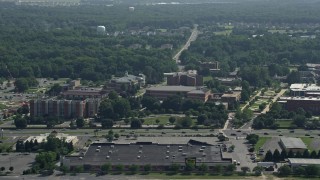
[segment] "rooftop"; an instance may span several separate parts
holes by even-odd
[[[297,101],[320,101],[320,98],[318,97],[280,97],[279,101],[288,101],[292,100]]]
[[[154,87],[149,88],[146,90],[151,91],[166,91],[181,92],[189,92],[195,90],[197,90],[197,87],[189,86],[156,86]]]
[[[297,158],[288,158],[289,162],[292,164],[306,164],[310,165],[308,164],[320,165],[320,159],[313,159]]]
[[[221,151],[219,146],[206,144],[207,145],[189,144],[158,144],[146,143],[124,144],[102,143],[93,143],[89,148],[82,158],[76,157],[67,157],[70,161],[70,165],[84,164],[82,163],[93,165],[101,165],[106,163],[110,163],[113,165],[121,164],[124,165],[133,165],[131,164],[140,165],[150,164],[153,165],[171,165],[172,163],[185,164],[186,158],[195,158],[198,163],[204,162],[209,163],[231,163],[222,159]]]
[[[318,86],[315,84],[293,84],[290,86],[290,90],[293,91],[320,91],[320,86]]]
[[[283,144],[285,147],[286,148],[290,148],[303,149],[307,149],[307,148],[303,141],[299,138],[288,137],[284,137],[280,139]]]

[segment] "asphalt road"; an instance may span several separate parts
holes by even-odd
[[[191,34],[187,42],[186,43],[178,52],[173,58],[173,60],[175,60],[178,65],[179,63],[179,58],[181,54],[184,50],[187,50],[191,43],[191,42],[196,40],[199,33],[198,28],[197,30],[198,25],[194,25],[194,29],[193,29]]]

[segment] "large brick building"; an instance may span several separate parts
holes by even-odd
[[[320,97],[281,97],[279,101],[281,103],[283,103],[285,108],[289,111],[295,111],[299,108],[303,108],[305,111],[309,111],[313,113],[311,114],[318,115],[320,114]]]
[[[100,100],[98,99],[76,100],[67,100],[47,99],[41,99],[37,100],[30,100],[29,105],[30,103],[30,116],[32,117],[45,116],[62,117],[67,119],[72,118],[76,118],[91,117],[97,114],[99,105],[100,105]]]
[[[203,76],[197,74],[197,71],[193,70],[188,70],[190,71],[185,72],[167,73],[167,85],[172,86],[180,86],[178,85],[185,86],[203,86]]]

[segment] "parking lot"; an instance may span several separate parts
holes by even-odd
[[[11,166],[15,169],[11,172],[14,174],[22,174],[23,171],[29,168],[31,168],[32,164],[34,161],[36,154],[32,153],[1,153],[0,156],[0,165],[1,167],[5,167],[5,172],[10,170],[9,169]]]

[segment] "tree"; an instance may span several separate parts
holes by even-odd
[[[242,174],[245,175],[248,173],[246,172],[250,172],[250,168],[245,166],[246,167],[241,167]]]
[[[289,150],[287,157],[290,158],[294,158],[294,154],[292,150]]]
[[[131,173],[135,174],[137,172],[138,168],[138,166],[134,164],[130,166],[129,169],[131,172]]]
[[[142,127],[142,123],[140,119],[136,118],[132,118],[131,121],[131,128],[137,129]]]
[[[233,173],[236,169],[236,165],[232,164],[230,164],[226,166],[225,170],[228,172]]]
[[[79,118],[76,120],[76,124],[78,128],[80,128],[84,127],[85,123],[85,122],[83,118]]]
[[[218,135],[218,140],[221,141],[225,141],[226,139],[226,138],[223,134],[219,134],[221,135]]]
[[[69,170],[67,166],[64,165],[60,167],[60,171],[64,174],[66,174]]]
[[[177,123],[181,126],[181,127],[186,128],[190,127],[192,124],[192,119],[190,117],[186,116],[187,117],[180,118]]]
[[[293,171],[294,173],[294,174],[298,175],[302,175],[307,174],[305,172],[305,168],[301,166],[296,167]]]
[[[169,122],[172,124],[174,124],[176,120],[176,117],[171,116],[169,119]]]
[[[112,119],[103,119],[102,118],[101,123],[102,128],[106,128],[109,129],[113,127],[114,123]]]
[[[305,158],[310,158],[310,154],[308,149],[306,149],[303,153],[302,157]]]
[[[20,107],[17,111],[19,114],[28,114],[29,112],[29,106],[26,104],[24,104],[24,105]]]
[[[299,151],[295,154],[295,158],[302,158],[302,155],[300,151]]]
[[[291,84],[296,83],[300,83],[301,81],[301,77],[299,72],[297,71],[292,71],[287,77],[286,82],[287,80],[287,83],[291,85]]]
[[[151,165],[150,164],[146,164],[145,166],[144,164],[144,171],[148,173],[151,171]]]
[[[112,100],[114,100],[119,99],[117,98],[119,97],[117,93],[118,92],[112,91],[108,94],[108,98]]]
[[[56,83],[49,89],[51,90],[49,90],[45,93],[51,96],[55,96],[59,95],[62,91],[63,90],[62,86],[59,85],[61,84]]]
[[[315,165],[309,165],[305,167],[306,176],[312,177],[313,176],[317,176],[319,173],[319,167]]]
[[[277,149],[276,148],[273,154],[273,161],[275,162],[279,162],[281,157],[280,154],[279,150]]]
[[[118,116],[117,117],[121,118],[126,117],[129,112],[131,109],[130,104],[128,100],[123,98],[119,98],[115,100],[113,104],[114,113]]]
[[[160,122],[159,118],[158,120],[157,118],[155,122],[157,123],[155,124],[157,124],[161,123]]]
[[[115,169],[120,172],[122,172],[124,168],[124,166],[120,164],[116,165]]]
[[[8,170],[13,171],[14,169],[14,167],[12,166],[8,168],[10,169]]]
[[[77,173],[81,173],[85,170],[84,169],[83,165],[79,165],[77,166],[76,166],[74,170],[76,174]]]
[[[263,167],[261,166],[257,166],[253,168],[253,171],[256,176],[260,176],[263,171]]]
[[[169,169],[170,169],[172,172],[177,173],[180,168],[180,165],[176,164],[171,164]]]
[[[4,169],[6,168],[2,166],[0,169],[2,171],[6,170]]]
[[[14,117],[14,121],[16,128],[23,129],[27,127],[27,122],[25,118],[20,115],[18,115]]]
[[[220,174],[222,170],[222,166],[221,165],[217,165],[213,167],[214,172],[218,174]]]
[[[282,176],[287,176],[291,174],[291,169],[288,165],[284,165],[282,166],[278,169],[278,172],[281,177]]]
[[[310,158],[314,159],[317,158],[317,154],[316,151],[313,150],[310,155]]]
[[[306,119],[304,115],[297,115],[297,116],[293,118],[293,122],[296,126],[297,124],[297,127],[304,127],[306,122]]]
[[[268,150],[265,156],[265,157],[264,161],[267,162],[271,162],[273,159],[273,155],[271,151],[269,150]]]
[[[18,78],[17,80],[16,78],[15,85],[15,91],[20,92],[26,92],[24,91],[28,90],[29,86],[28,81],[26,78]]]
[[[286,150],[282,150],[280,156],[280,160],[283,161],[287,158],[287,154]]]
[[[194,170],[193,169],[195,168],[195,165],[192,163],[188,162],[187,164],[186,162],[185,171],[189,172]]]
[[[206,164],[202,163],[198,168],[198,170],[202,172],[203,173],[207,172],[208,170],[208,166]]]
[[[207,115],[203,114],[202,114],[198,116],[197,119],[197,123],[200,125],[204,123],[208,118]]]
[[[259,138],[259,136],[255,134],[250,134],[246,136],[246,138],[250,144],[256,144],[258,142]]]

